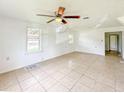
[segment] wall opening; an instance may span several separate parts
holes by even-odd
[[[121,56],[121,58],[123,53],[122,48],[122,32],[106,32],[105,35],[105,55],[108,56],[108,55]]]

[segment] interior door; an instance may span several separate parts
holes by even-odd
[[[110,50],[118,51],[116,50],[118,50],[117,43],[117,35],[111,35],[110,38]]]

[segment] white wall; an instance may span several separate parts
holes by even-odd
[[[28,54],[26,51],[26,30],[27,22],[24,22],[19,20],[1,17],[0,18],[0,73],[1,73],[13,70],[19,68],[45,60],[68,53],[73,52],[74,50],[82,52],[92,53],[95,54],[104,55],[105,45],[104,33],[106,32],[123,31],[124,31],[124,30],[124,27],[105,28],[103,29],[90,29],[76,28],[75,30],[70,31],[70,33],[75,35],[75,40],[74,44],[69,45],[68,41],[60,44],[56,44],[56,36],[55,27],[48,25],[50,26],[42,26],[43,30],[46,34],[43,35],[43,51],[38,53]],[[123,40],[123,53],[124,54],[124,42]],[[124,32],[123,33],[122,38],[124,39]],[[123,56],[124,59],[124,55],[123,54]],[[73,32],[74,31],[74,34]],[[47,32],[49,33],[46,33]]]
[[[122,54],[124,60],[124,30],[122,33],[122,49],[123,53]]]
[[[74,44],[71,44],[71,46],[68,42],[64,42],[61,44],[56,44],[56,34],[55,29],[54,27],[49,25],[50,26],[42,26],[44,32],[48,32],[48,33],[43,35],[43,51],[38,53],[28,54],[26,51],[26,28],[28,23],[24,22],[19,20],[13,19],[8,18],[0,17],[0,73],[1,73],[13,70],[19,68],[29,65],[46,60],[50,58],[51,58],[62,55],[66,53],[73,52],[74,50]],[[74,34],[71,32],[70,32],[70,33]]]
[[[103,38],[104,36],[103,32],[94,30],[87,30],[83,31],[84,30],[80,31],[79,31],[77,35],[79,35],[76,37],[78,37],[77,41],[78,39],[77,44],[76,51],[84,52],[91,53],[95,54],[104,55],[104,42]]]
[[[114,28],[110,28],[94,29],[84,29],[83,31],[83,28],[77,29],[79,30],[76,35],[77,40],[76,43],[77,41],[76,51],[91,53],[101,55],[105,55],[105,32],[114,32],[119,31],[120,33],[120,31],[124,31],[124,29],[124,27],[112,27]],[[123,32],[123,36],[122,34],[123,40],[122,38],[123,48],[122,46],[123,50],[122,49],[123,53],[124,54],[124,36],[124,32]],[[124,56],[123,54],[123,59],[124,57]]]

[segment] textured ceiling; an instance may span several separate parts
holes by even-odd
[[[124,11],[123,13],[124,7],[124,0],[0,0],[0,15],[10,17],[19,19],[23,20],[32,21],[41,22],[42,24],[46,22],[45,21],[49,20],[49,18],[39,17],[36,16],[37,13],[48,14],[54,14],[54,11],[60,6],[64,6],[66,9],[65,15],[73,15],[75,14],[83,16],[88,16],[91,18],[88,20],[82,20],[84,19],[76,20],[68,20],[69,22],[68,26],[69,25],[77,27],[80,26],[85,28],[89,28],[110,27],[120,26],[124,25],[118,20],[119,17],[123,17],[124,15]]]

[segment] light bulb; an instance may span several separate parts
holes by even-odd
[[[57,19],[56,17],[56,22],[58,23],[62,22],[62,19],[58,17]]]

